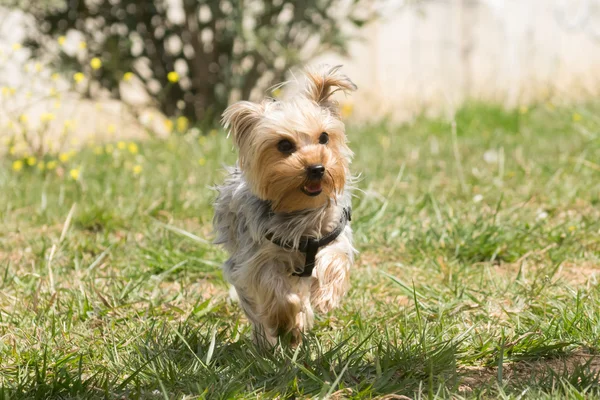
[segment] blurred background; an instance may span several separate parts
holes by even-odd
[[[308,63],[344,64],[344,69],[361,89],[350,99],[342,99],[344,116],[357,121],[390,120],[401,123],[421,114],[450,116],[468,99],[490,101],[511,108],[525,108],[536,102],[577,102],[597,95],[600,77],[600,0],[372,0],[240,1],[160,0],[139,2],[132,0],[1,0],[0,15],[0,117],[5,145],[15,153],[31,148],[39,152],[68,148],[98,137],[140,137],[150,132],[161,135],[174,131],[186,131],[192,126],[205,131],[214,126],[228,102],[280,95],[276,84],[293,77],[293,71]]]

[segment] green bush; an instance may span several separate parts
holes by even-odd
[[[367,0],[242,1],[183,0],[180,6],[164,0],[143,1],[133,0],[54,0],[50,2],[31,2],[26,7],[36,20],[38,29],[30,34],[27,44],[39,54],[55,53],[57,64],[73,73],[82,72],[117,99],[122,96],[123,80],[137,79],[162,112],[169,117],[184,116],[193,121],[214,121],[226,107],[230,100],[247,99],[254,93],[262,93],[274,83],[282,81],[287,70],[326,52],[344,53],[353,28],[364,24],[374,15],[365,8]],[[74,31],[82,36],[82,48],[75,54],[68,54],[55,44]]]

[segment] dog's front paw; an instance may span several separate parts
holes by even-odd
[[[346,292],[346,287],[341,287],[332,285],[320,286],[318,281],[313,284],[311,291],[311,302],[313,307],[320,313],[327,313],[333,309],[338,307],[342,298]]]
[[[349,287],[349,270],[351,265],[351,261],[347,255],[342,253],[334,253],[321,258],[316,269],[316,278],[313,282],[311,288],[311,305],[318,311],[325,314],[339,305],[342,298],[346,293]]]

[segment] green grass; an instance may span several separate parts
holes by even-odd
[[[237,305],[228,301],[228,288],[218,267],[227,255],[211,244],[212,186],[223,179],[222,165],[236,160],[230,144],[223,133],[203,140],[187,136],[141,142],[137,156],[124,151],[100,154],[86,148],[61,167],[61,173],[41,172],[32,166],[13,172],[11,159],[0,160],[0,398],[283,398],[304,397],[369,398],[394,392],[411,397],[556,398],[600,397],[599,362],[593,358],[600,350],[600,290],[597,274],[600,269],[600,120],[595,103],[572,109],[540,105],[524,113],[475,104],[464,107],[457,115],[455,128],[446,121],[421,118],[401,127],[387,124],[348,127],[355,156],[353,168],[361,177],[354,204],[353,226],[360,257],[352,275],[352,289],[339,310],[317,317],[316,326],[296,351],[281,346],[271,351],[257,349],[249,340],[249,325]],[[79,169],[79,180],[69,178],[70,169]],[[143,169],[137,176],[131,169],[138,163]]]

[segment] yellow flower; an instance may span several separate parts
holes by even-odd
[[[37,161],[36,157],[32,156],[28,157],[27,157],[26,161],[28,166],[33,166],[35,165]]]
[[[47,123],[55,119],[56,118],[54,114],[46,112],[41,114],[40,119],[42,123]]]
[[[140,165],[135,165],[133,168],[133,173],[136,175],[140,174],[142,171],[142,166]]]
[[[59,160],[63,163],[69,162],[68,161],[70,157],[68,153],[62,153],[60,154],[59,155]]]
[[[523,114],[527,114],[528,110],[529,111],[527,106],[521,106],[519,109],[520,114],[525,115]]]
[[[572,118],[573,122],[580,122],[582,119],[583,118],[582,115],[576,112],[577,113],[573,113]]]
[[[64,121],[64,129],[68,131],[69,130],[70,130],[75,126],[75,122],[72,120],[68,119]]]
[[[198,139],[198,143],[201,145],[205,145],[206,143],[206,137],[204,136],[200,136]]]
[[[57,40],[58,44],[61,46],[63,46],[66,41],[66,37],[64,36],[59,36]]]
[[[217,136],[218,131],[216,129],[212,129],[209,134],[213,137]]]
[[[168,73],[167,77],[168,81],[172,83],[176,83],[178,82],[180,78],[178,73],[174,71],[172,71]]]
[[[73,75],[73,78],[76,83],[80,83],[85,79],[85,75],[83,73],[79,72],[78,72]]]
[[[71,157],[72,157],[76,155],[77,153],[77,151],[73,149],[68,152],[70,158]]]
[[[164,122],[165,130],[166,128],[167,132],[172,132],[173,128],[173,121],[166,119]]]
[[[16,89],[12,87],[2,87],[1,91],[3,96],[4,96],[8,97],[13,95],[16,93]]]
[[[574,226],[569,226],[568,229],[571,233],[572,232],[576,230],[576,227]]]
[[[58,100],[56,100],[53,105],[54,108],[56,109],[60,109],[61,107],[61,102]]]
[[[45,167],[45,163],[44,161],[40,161],[37,165],[37,166],[40,171],[44,171]]]
[[[23,124],[27,124],[28,120],[28,116],[25,114],[21,114],[19,117],[19,121]]]
[[[117,144],[117,148],[120,150],[124,150],[126,147],[126,143],[122,141],[119,141]]]
[[[188,119],[184,116],[181,116],[177,118],[176,122],[177,130],[181,133],[185,132],[188,128],[189,123]]]
[[[95,57],[91,59],[90,64],[91,68],[95,70],[97,70],[101,68],[102,66],[102,61],[97,57]]]
[[[273,98],[274,97],[278,97],[280,96],[282,92],[281,88],[277,88],[272,91]]]
[[[30,99],[33,95],[34,94],[30,91],[27,91],[25,94],[26,99]]]
[[[12,49],[15,51],[17,51],[21,49],[22,48],[22,44],[18,43],[14,43],[12,46]]]
[[[9,150],[9,154],[14,155],[16,152],[16,148],[15,146],[11,146]]]
[[[23,164],[24,165],[22,160],[17,160],[13,162],[12,167],[13,170],[18,172],[19,171],[23,168]]]
[[[111,154],[114,150],[114,146],[111,144],[107,144],[105,147],[105,151],[107,154]]]
[[[79,178],[80,172],[78,168],[74,169],[71,169],[69,173],[71,178],[74,180],[78,180]]]
[[[204,166],[206,163],[206,159],[203,157],[199,159],[198,162],[198,163],[200,166]]]
[[[34,68],[36,72],[40,72],[43,68],[41,63],[37,62],[34,64]]]
[[[133,78],[134,74],[131,72],[125,72],[123,76],[123,80],[127,82],[128,81],[129,81]]]
[[[87,47],[87,43],[85,41],[81,41],[79,44],[79,48],[82,49],[86,49]]]
[[[103,152],[103,148],[100,146],[96,146],[94,149],[94,153],[97,155],[101,155]]]
[[[129,143],[127,147],[128,147],[128,151],[132,154],[137,154],[139,150],[137,144],[132,142],[130,143]]]
[[[58,163],[54,160],[50,161],[48,161],[47,165],[46,163],[46,167],[48,170],[52,170],[56,168],[57,164]]]
[[[346,118],[352,115],[353,111],[353,104],[349,103],[345,103],[342,107],[341,110],[341,114],[343,118]]]
[[[54,73],[51,75],[51,79],[55,81],[59,79],[60,75],[58,73]]]
[[[116,126],[113,124],[109,124],[107,128],[107,132],[112,136],[116,131]]]

